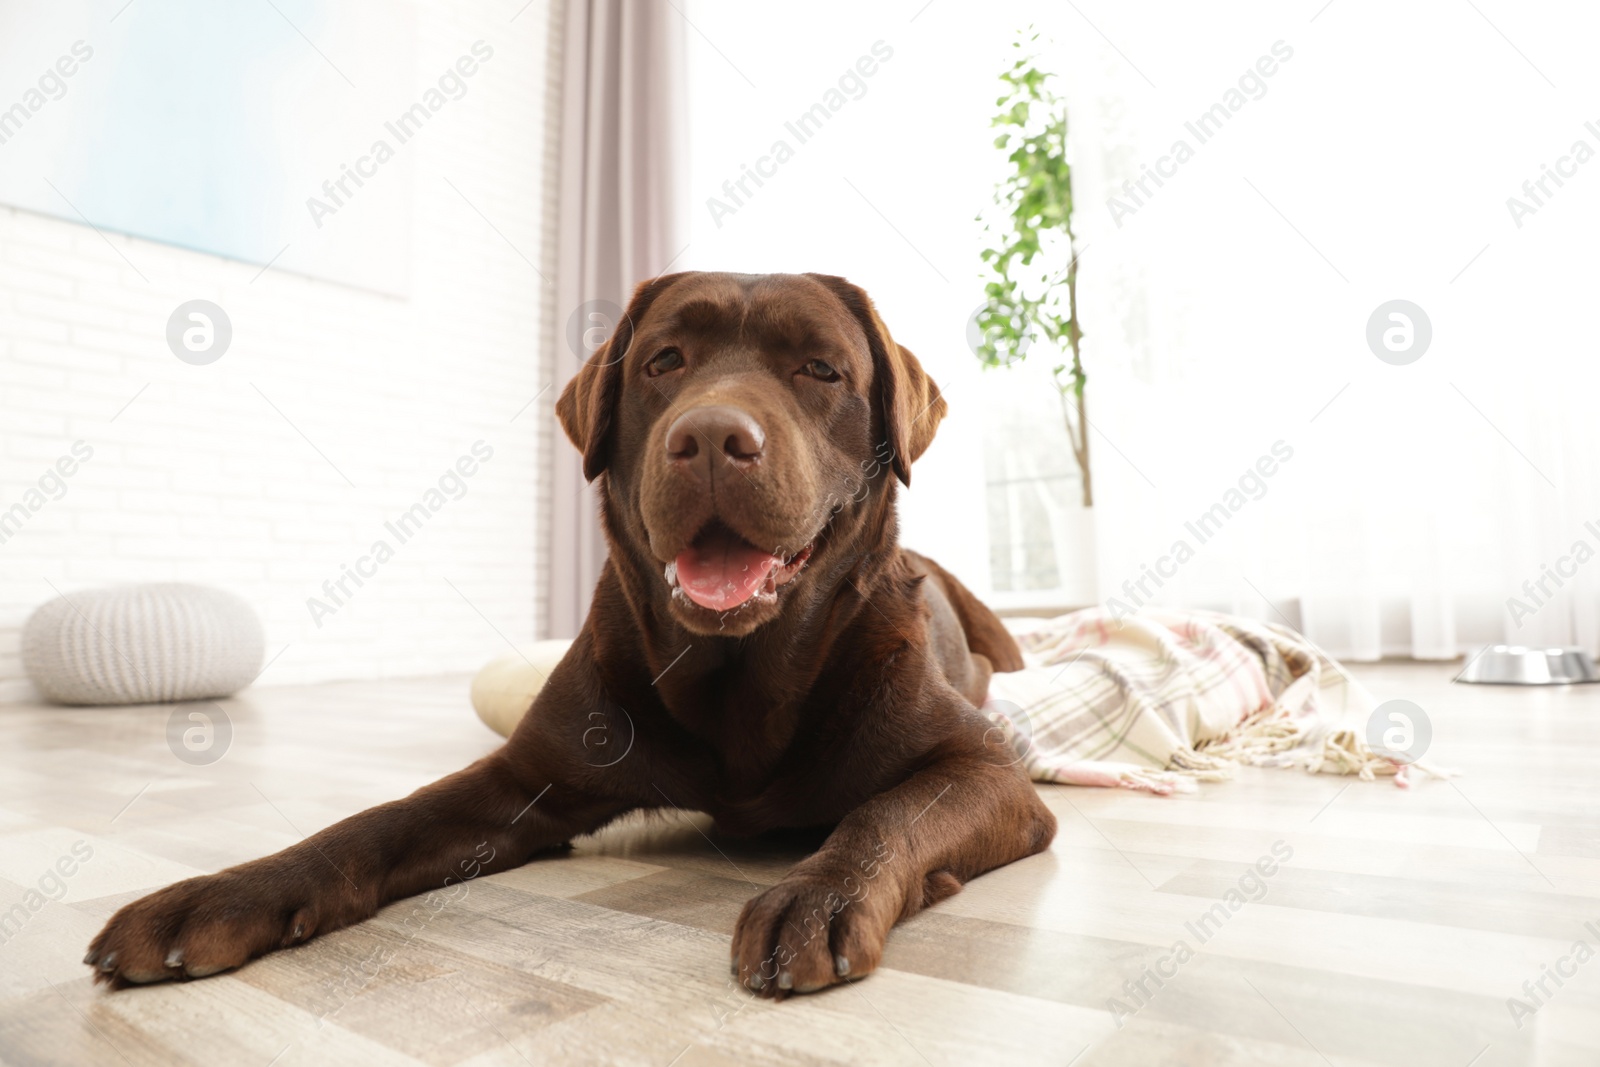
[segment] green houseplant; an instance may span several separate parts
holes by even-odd
[[[1077,297],[1078,250],[1072,225],[1073,201],[1071,169],[1066,156],[1068,121],[1065,102],[1050,86],[1052,74],[1039,68],[1037,54],[1024,54],[999,76],[1004,87],[991,125],[1000,129],[993,144],[1006,154],[1008,171],[995,190],[995,217],[980,216],[989,247],[982,249],[986,301],[974,317],[980,336],[974,351],[986,367],[1007,367],[1024,359],[1033,341],[1042,339],[1058,358],[1052,371],[1070,444],[1081,476],[1083,506],[1092,507],[1093,499],[1085,394],[1086,376],[1081,360]],[[1011,47],[1020,51],[1038,41],[1037,33],[1023,32]]]

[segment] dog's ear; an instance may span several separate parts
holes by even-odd
[[[926,373],[912,352],[894,341],[874,309],[872,319],[882,340],[885,352],[883,363],[875,366],[875,373],[879,378],[886,433],[892,451],[891,466],[902,483],[909,487],[912,465],[931,445],[938,426],[946,414],[947,405],[937,385]]]
[[[946,413],[946,403],[936,384],[926,373],[912,352],[896,343],[864,290],[842,278],[811,273],[812,278],[824,285],[845,304],[865,332],[873,362],[875,386],[881,410],[891,469],[903,484],[910,486],[911,464],[923,454],[932,442],[938,425]]]
[[[685,274],[679,273],[656,278],[637,285],[628,307],[606,343],[596,350],[567,384],[556,404],[556,412],[565,433],[582,454],[584,479],[592,481],[609,466],[614,415],[619,396],[623,362],[631,345],[636,325],[660,293]]]

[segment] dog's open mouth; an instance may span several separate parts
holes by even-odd
[[[697,605],[715,611],[728,611],[754,600],[776,600],[778,589],[796,576],[810,557],[813,545],[808,544],[787,557],[768,552],[748,542],[720,522],[713,520],[696,537],[693,542],[665,566],[664,576],[676,595],[684,596]]]

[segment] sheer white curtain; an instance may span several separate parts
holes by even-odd
[[[1575,141],[1600,151],[1595,70],[1583,53],[1597,16],[1573,4],[1534,13],[1506,4],[1247,3],[1219,5],[1077,3],[815,5],[803,14],[699,0],[686,9],[704,35],[690,37],[692,265],[703,268],[844,272],[873,292],[896,334],[925,361],[952,398],[951,414],[904,504],[905,535],[1002,603],[1202,606],[1294,623],[1337,655],[1450,657],[1492,640],[1600,647],[1600,501],[1592,240],[1600,217],[1600,159],[1578,163]],[[1001,166],[987,123],[1016,27],[1036,24],[1070,102],[1096,504],[1086,525],[1055,497],[1039,510],[1057,542],[1059,588],[1008,593],[995,538],[1007,508],[981,505],[998,469],[1045,471],[1065,447],[1031,353],[1024,372],[980,373],[964,339],[967,316],[981,299],[978,224]],[[894,57],[732,215],[713,218],[706,205],[879,39]],[[1367,343],[1368,318],[1394,299],[1420,306],[1432,327],[1428,350],[1409,366],[1381,361]],[[1564,174],[1516,224],[1506,202],[1547,166]],[[998,438],[1015,459],[1019,424],[1038,435],[1031,463],[984,464]]]
[[[1097,467],[1100,597],[1119,596],[1181,540],[1195,551],[1148,600],[1289,619],[1330,650],[1348,657],[1452,657],[1491,640],[1600,647],[1600,557],[1600,481],[1596,467],[1594,338],[1589,303],[1598,276],[1590,242],[1600,210],[1600,171],[1567,160],[1565,186],[1546,181],[1545,205],[1517,226],[1506,201],[1583,142],[1600,150],[1600,129],[1586,130],[1579,80],[1591,75],[1566,38],[1593,35],[1593,15],[1566,4],[1562,20],[1542,24],[1496,9],[1494,27],[1471,8],[1348,5],[1287,15],[1282,8],[1166,12],[1158,35],[1129,9],[1090,12],[1105,38],[1080,23],[1059,55],[1078,121],[1075,163],[1086,254],[1082,271],[1100,442]],[[1401,298],[1421,307],[1432,326],[1430,347],[1408,366],[1381,361],[1367,345],[1367,322],[1380,305]],[[1233,505],[1223,531],[1202,544],[1188,524],[1220,502]],[[1247,474],[1279,442],[1294,454],[1265,479]],[[1165,184],[1138,180],[1167,156]],[[1228,110],[1203,128],[1197,122],[1217,104]],[[1177,163],[1178,141],[1194,153]]]

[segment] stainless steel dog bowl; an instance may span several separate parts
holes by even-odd
[[[1497,644],[1486,648],[1470,660],[1454,681],[1475,684],[1527,685],[1556,685],[1600,682],[1600,672],[1591,656],[1582,649],[1569,647],[1542,648]]]

